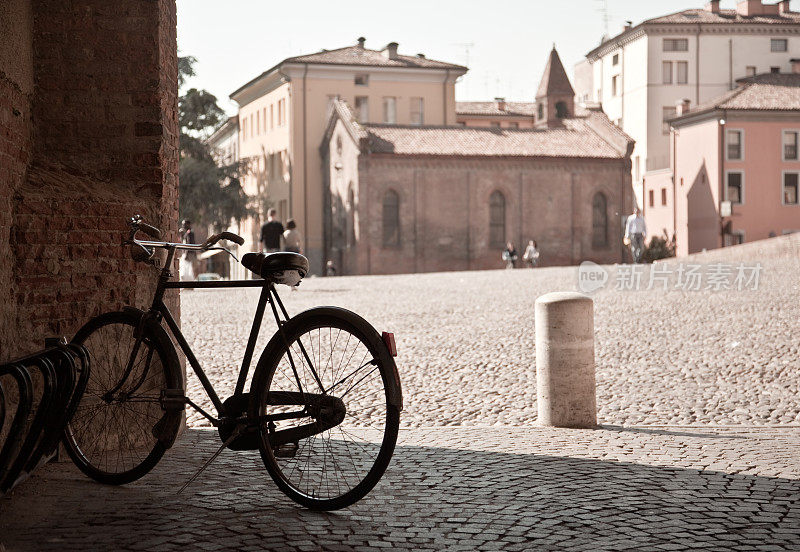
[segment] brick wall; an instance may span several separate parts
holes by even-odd
[[[358,273],[391,273],[502,268],[501,253],[503,247],[489,243],[489,196],[498,189],[505,198],[505,239],[512,241],[521,255],[529,239],[536,239],[541,253],[540,265],[565,265],[590,260],[600,263],[622,262],[621,219],[631,208],[630,166],[628,160],[548,160],[532,158],[494,159],[384,156],[372,154],[360,156],[358,175],[358,244],[345,255],[355,255],[358,260],[345,259],[345,266],[356,265]],[[382,240],[382,197],[390,188],[400,195],[401,247],[384,247]],[[598,191],[607,197],[608,245],[597,249],[592,244],[592,199]]]
[[[28,48],[33,87],[26,94],[23,70],[17,77],[0,74],[0,254],[6,260],[0,268],[0,361],[40,348],[46,335],[72,335],[90,316],[128,304],[143,305],[154,289],[154,270],[132,262],[120,244],[126,236],[126,219],[136,212],[167,231],[170,238],[177,236],[177,72],[175,0],[119,0],[12,0],[12,5],[30,16],[29,30],[8,43],[4,33],[2,47]],[[169,297],[170,307],[178,308],[177,294]]]

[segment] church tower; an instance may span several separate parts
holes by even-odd
[[[537,128],[553,128],[562,126],[561,119],[574,117],[574,92],[559,56],[554,45],[546,65],[536,96],[536,113],[535,124]]]

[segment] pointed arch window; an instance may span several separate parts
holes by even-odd
[[[506,240],[505,232],[506,204],[504,195],[499,191],[495,191],[490,195],[489,206],[489,229],[490,245],[496,247],[504,247]]]
[[[349,184],[347,212],[348,214],[347,223],[347,243],[348,247],[352,247],[356,245],[356,233],[355,210],[356,208],[354,191],[352,181]]]
[[[382,218],[383,226],[383,245],[387,247],[398,247],[400,244],[400,224],[399,211],[400,199],[398,193],[393,190],[389,190],[384,194],[383,201],[383,214]]]
[[[594,196],[592,204],[592,248],[603,248],[608,246],[608,226],[607,203],[606,197],[602,192],[598,192]]]

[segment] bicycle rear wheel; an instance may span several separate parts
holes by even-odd
[[[379,481],[390,461],[397,439],[402,398],[394,360],[374,328],[362,318],[344,309],[325,307],[308,310],[284,324],[286,340],[277,332],[267,346],[258,364],[251,388],[251,415],[260,419],[260,451],[267,471],[281,490],[296,502],[314,510],[333,510],[349,506],[364,497]]]
[[[181,418],[180,412],[164,410],[160,393],[165,389],[182,389],[182,378],[176,352],[164,330],[153,324],[145,324],[135,357],[128,372],[129,360],[137,344],[136,330],[142,315],[129,312],[114,312],[104,314],[92,319],[77,332],[73,342],[85,346],[90,356],[90,372],[85,391],[65,432],[64,440],[68,454],[81,471],[98,482],[117,485],[131,482],[142,477],[154,467],[177,435]]]

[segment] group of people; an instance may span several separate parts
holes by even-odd
[[[640,208],[636,207],[633,213],[626,219],[625,231],[623,243],[630,248],[631,253],[634,263],[640,263],[644,254],[645,248],[645,240],[647,233],[645,221],[641,214]],[[540,253],[537,244],[535,240],[530,240],[522,256],[524,266],[532,268],[536,267],[539,261]],[[502,253],[501,258],[506,264],[506,269],[512,269],[516,268],[519,257],[513,242],[509,241]]]
[[[297,253],[302,253],[302,249],[301,245],[302,241],[300,233],[294,220],[290,218],[286,224],[286,228],[277,218],[277,211],[274,209],[269,209],[267,222],[261,228],[260,241],[264,253],[268,254],[283,251]]]
[[[537,244],[535,240],[530,240],[523,254],[523,261],[526,267],[533,268],[537,266],[540,254]],[[519,258],[515,247],[510,240],[503,251],[501,256],[502,260],[506,262],[506,269],[515,269]]]

